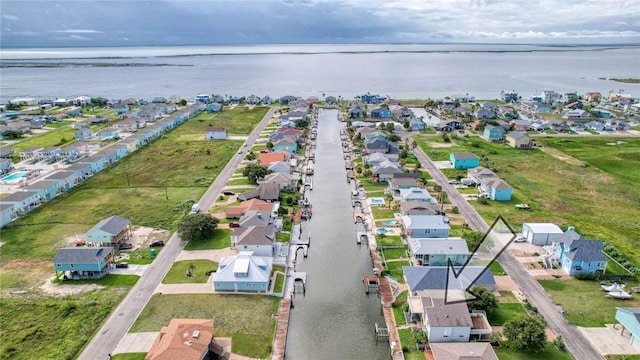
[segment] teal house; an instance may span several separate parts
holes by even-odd
[[[609,259],[603,252],[603,242],[600,240],[588,240],[584,238],[572,229],[568,229],[558,240],[554,241],[553,245],[555,252],[555,260],[569,276],[583,274],[595,275],[596,271],[604,271]]]
[[[415,262],[422,266],[447,266],[450,260],[455,265],[464,265],[469,258],[470,254],[467,245],[466,240],[459,238],[449,237],[451,238],[408,238],[408,242],[411,255]]]
[[[63,273],[63,279],[80,279],[101,278],[108,274],[114,254],[114,247],[73,247],[71,248],[63,248],[58,251],[54,258],[53,263],[57,278],[60,276],[59,272]]]
[[[206,105],[207,112],[218,112],[222,111],[222,104],[216,103],[211,103]]]
[[[480,165],[480,158],[474,154],[465,152],[466,153],[450,153],[450,161],[455,169],[469,169],[477,167]]]
[[[49,201],[57,196],[59,189],[59,182],[51,180],[42,180],[34,183],[26,187],[25,190],[29,192],[34,192],[39,194],[41,201]]]
[[[115,215],[102,220],[85,233],[85,239],[88,244],[96,246],[104,246],[117,245],[127,240],[133,233],[131,221]]]
[[[273,151],[274,150],[275,151],[286,150],[291,152],[294,153],[297,151],[297,145],[296,141],[288,137],[279,140],[273,143],[274,145]]]
[[[238,255],[225,257],[221,259],[217,270],[213,275],[213,282],[215,291],[236,292],[261,292],[263,293],[268,291],[273,259],[270,257],[253,256],[253,252],[249,251],[240,251]]]
[[[630,334],[629,342],[636,350],[640,352],[640,307],[617,307],[615,317],[618,322],[622,327],[621,335],[626,336],[625,332],[629,332]]]
[[[502,141],[504,138],[504,129],[501,127],[499,127],[491,125],[486,125],[483,131],[483,137],[488,141],[493,142]]]

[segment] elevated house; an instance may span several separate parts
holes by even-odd
[[[559,237],[557,240],[552,241],[551,247],[553,258],[553,262],[560,265],[563,270],[569,275],[572,276],[580,274],[595,275],[596,272],[605,270],[609,258],[603,252],[604,246],[602,240],[589,240],[584,238],[572,229],[570,229]]]
[[[484,139],[491,142],[495,142],[502,141],[504,138],[504,130],[501,126],[486,125],[483,130],[483,135],[482,135]]]
[[[25,191],[37,193],[39,195],[42,202],[46,202],[51,200],[57,196],[61,191],[59,187],[59,183],[57,181],[47,180],[41,180],[25,187]]]
[[[98,155],[97,154],[82,159],[78,162],[81,163],[86,163],[91,165],[92,172],[95,174],[101,171],[106,168],[109,164],[109,159],[104,156]]]
[[[108,275],[114,255],[114,247],[71,247],[59,249],[54,258],[53,263],[57,278],[60,278],[60,271],[63,279],[90,279],[101,278]]]
[[[207,127],[206,129],[205,136],[205,140],[222,140],[227,138],[227,129],[222,127]]]
[[[250,251],[256,256],[272,257],[274,255],[275,247],[275,228],[271,226],[243,226],[234,229],[231,234],[231,247],[239,250],[240,251]],[[262,219],[262,214],[258,213],[254,216],[266,222],[270,219]]]
[[[118,103],[113,106],[113,113],[116,115],[121,115],[126,113],[130,111],[130,106],[124,103]]]
[[[409,120],[409,124],[411,131],[418,131],[426,129],[426,124],[421,120],[416,118],[412,118]]]
[[[515,90],[507,91],[504,90],[500,92],[500,96],[501,100],[508,103],[513,102],[517,102],[519,98],[518,94]]]
[[[432,198],[429,192],[423,188],[420,188],[415,186],[408,188],[403,188],[399,189],[399,200],[403,202],[415,202],[413,201],[423,202],[431,204],[435,204],[438,202],[433,198]]]
[[[366,93],[361,95],[360,98],[361,101],[367,104],[380,104],[384,102],[386,98],[377,94]]]
[[[8,158],[12,156],[14,152],[14,151],[11,147],[7,146],[0,146],[0,158]]]
[[[223,350],[219,350],[220,346],[216,346],[213,339],[214,325],[214,319],[177,319],[173,318],[167,326],[162,327],[160,331],[144,359],[149,360],[194,360],[213,359],[224,358],[219,356],[225,354]]]
[[[13,163],[10,159],[4,158],[0,158],[0,175],[3,175],[10,172],[14,167]]]
[[[50,146],[52,147],[47,147],[40,150],[36,152],[36,158],[39,160],[50,159],[57,160],[59,157],[60,151],[60,147],[54,146]]]
[[[376,108],[371,110],[370,114],[372,118],[388,119],[392,118],[392,113],[389,109],[381,107],[380,108]]]
[[[87,163],[76,163],[64,169],[67,171],[75,172],[77,177],[78,177],[78,181],[82,181],[93,175],[93,170],[92,172],[91,164]]]
[[[411,201],[407,202],[401,202],[400,204],[401,214],[409,216],[410,215],[445,215],[441,211],[441,205],[437,204],[433,204],[421,201]]]
[[[197,94],[194,101],[206,104],[210,102],[210,95],[206,94]]]
[[[585,94],[584,99],[589,102],[600,102],[602,96],[600,92],[588,92],[586,93]]]
[[[268,292],[273,259],[269,257],[254,256],[252,252],[248,251],[246,252],[242,251],[237,254],[239,255],[224,257],[220,260],[218,269],[213,275],[214,290],[217,292]]]
[[[112,140],[118,139],[120,130],[116,128],[106,128],[99,130],[96,134],[96,135],[99,139],[103,141]]]
[[[449,285],[449,290],[454,289],[464,290],[472,284],[483,287],[492,292],[495,291],[496,282],[492,273],[485,266],[467,266],[458,278],[450,278],[447,281],[449,270],[447,266],[403,266],[404,277],[408,286],[409,291],[412,296],[416,293],[423,290],[445,290]]]
[[[467,169],[474,168],[480,165],[480,158],[476,155],[472,153],[468,153],[450,153],[450,161],[455,169]]]
[[[417,238],[445,238],[449,237],[450,226],[443,215],[404,215],[401,217],[406,236]]]
[[[510,123],[515,131],[525,132],[529,130],[531,124],[529,120],[517,119],[513,119]]]
[[[394,174],[402,173],[403,172],[401,168],[397,163],[386,160],[377,165],[373,167],[372,172],[374,178],[374,182],[389,182],[389,180],[393,178]]]
[[[223,107],[222,103],[208,103],[206,107],[207,112],[218,112],[222,111]]]
[[[512,132],[507,134],[506,139],[509,145],[517,149],[527,149],[532,147],[533,143],[530,136],[525,133],[517,131]]]
[[[74,132],[74,138],[77,140],[84,141],[88,141],[92,139],[92,131],[90,127],[84,127],[79,129]]]
[[[463,265],[469,259],[470,253],[465,240],[459,237],[439,238],[415,238],[411,237],[407,239],[412,260],[417,264],[423,266],[447,266],[450,260],[453,265]]]
[[[365,140],[364,145],[367,153],[371,154],[372,153],[385,153],[389,152],[390,147],[386,136],[373,136]]]
[[[485,108],[481,108],[476,111],[475,115],[477,119],[493,119],[496,117],[494,111]]]
[[[74,187],[81,181],[79,176],[76,171],[63,170],[61,171],[57,171],[45,177],[44,180],[53,181],[57,182],[59,186],[60,191],[66,191]]]
[[[640,352],[640,307],[616,307],[616,311],[615,318],[618,323],[622,329],[620,333],[624,336],[627,336],[627,331],[629,334],[629,342],[633,348]]]
[[[13,205],[15,214],[22,215],[29,212],[41,204],[40,196],[38,193],[26,191],[19,191],[14,193],[13,193],[6,197],[0,199],[0,204]]]
[[[22,150],[19,152],[20,160],[23,161],[36,158],[38,151],[42,150],[44,148],[37,146],[33,146],[35,147],[30,147]]]
[[[514,189],[508,185],[490,170],[480,166],[467,171],[467,177],[473,180],[477,184],[479,184],[480,195],[492,200],[501,201],[510,201]]]
[[[349,118],[359,118],[365,116],[365,112],[362,108],[358,107],[353,107],[348,110],[348,114]]]
[[[12,221],[18,217],[15,205],[12,203],[7,203],[0,201],[0,228],[4,227]]]
[[[95,225],[85,233],[85,240],[89,246],[116,246],[130,238],[133,232],[133,227],[130,221],[127,219],[115,215],[102,220]]]
[[[529,242],[535,245],[540,245],[540,246],[553,244],[551,243],[558,240],[563,236],[563,232],[557,225],[550,223],[522,223],[522,234],[527,240]]]
[[[577,110],[570,110],[563,112],[563,118],[573,120],[584,120],[589,118],[589,114],[585,111],[580,109],[575,109]]]
[[[446,132],[450,132],[456,130],[464,129],[464,125],[460,121],[454,120],[450,120],[448,121],[442,121],[436,126],[436,130]]]

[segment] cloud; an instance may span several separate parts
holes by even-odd
[[[3,19],[8,20],[19,20],[19,18],[17,16],[9,14],[3,14],[2,17]]]
[[[64,30],[53,30],[50,32],[59,33],[79,34],[100,34],[104,31],[100,31],[88,29],[66,29]]]

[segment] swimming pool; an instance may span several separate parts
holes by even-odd
[[[397,226],[398,224],[398,222],[394,220],[389,220],[391,221],[385,221],[383,224],[386,226]]]
[[[30,172],[24,171],[17,171],[8,175],[1,178],[0,177],[0,182],[6,183],[8,184],[12,184],[20,182],[22,178],[26,177],[26,175]]]
[[[383,228],[378,228],[377,231],[378,233],[383,234],[387,234],[389,231],[387,229]]]
[[[382,198],[369,198],[368,201],[370,205],[383,205],[385,204],[385,200]]]

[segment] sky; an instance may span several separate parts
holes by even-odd
[[[367,0],[264,0],[260,1],[244,0],[151,0],[74,0],[64,1],[0,0],[0,47],[56,47],[174,45],[286,44],[330,43],[533,43],[556,44],[640,44],[640,0]]]

